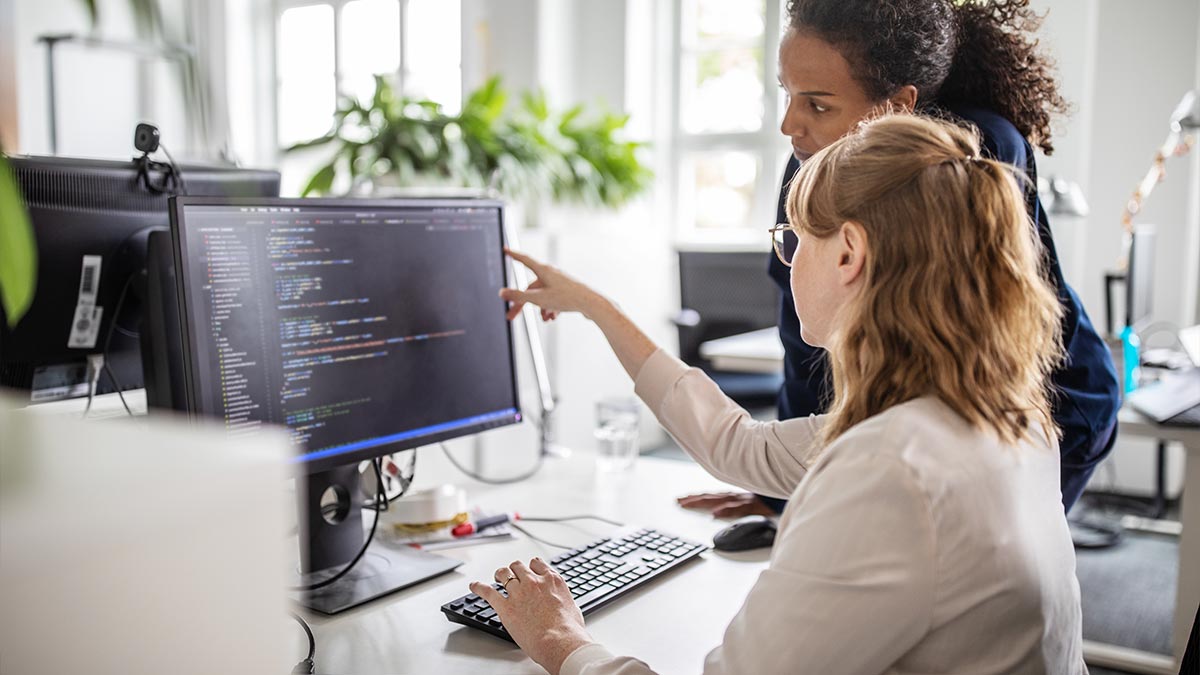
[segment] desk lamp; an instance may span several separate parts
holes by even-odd
[[[1121,258],[1118,262],[1118,275],[1128,271],[1130,254],[1134,239],[1133,219],[1141,211],[1146,200],[1157,185],[1166,178],[1165,164],[1168,157],[1183,157],[1194,147],[1197,141],[1196,133],[1200,126],[1200,97],[1195,90],[1186,92],[1170,117],[1168,135],[1155,154],[1151,167],[1143,178],[1126,204],[1122,216],[1123,242]],[[1121,335],[1125,390],[1128,394],[1136,385],[1140,355],[1140,339],[1127,320]]]

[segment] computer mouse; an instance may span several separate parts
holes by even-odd
[[[773,544],[777,528],[776,523],[766,516],[758,515],[752,515],[738,519],[715,535],[713,540],[714,548],[721,551],[740,551],[768,547]]]

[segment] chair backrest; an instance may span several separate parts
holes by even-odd
[[[769,252],[744,252],[682,251],[678,253],[681,305],[683,311],[692,310],[698,320],[693,326],[679,325],[680,356],[689,365],[705,365],[698,352],[701,342],[777,325],[780,291],[768,274]]]
[[[1200,673],[1200,608],[1198,608],[1197,615],[1194,620],[1190,636],[1181,665],[1180,675],[1184,675]]]

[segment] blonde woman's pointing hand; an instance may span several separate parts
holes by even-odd
[[[560,312],[579,312],[592,319],[590,314],[604,299],[596,291],[552,266],[541,262],[529,256],[506,248],[505,252],[514,260],[528,268],[537,278],[524,290],[505,288],[500,290],[500,297],[511,304],[507,314],[509,320],[516,319],[527,302],[540,308],[543,320],[552,320]]]

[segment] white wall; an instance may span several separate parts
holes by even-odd
[[[159,124],[164,140],[177,156],[190,153],[189,134],[176,67],[142,66],[136,58],[122,53],[61,44],[56,51],[56,84],[60,154],[127,159],[135,153],[132,144],[135,123],[144,120]],[[81,0],[12,0],[13,68],[4,75],[15,80],[17,137],[15,151],[30,154],[49,154],[51,149],[45,46],[36,41],[40,35],[71,33],[115,40],[133,40],[136,34],[128,2],[99,0],[101,22],[93,34]],[[160,1],[168,27],[179,25],[183,10],[183,0]],[[138,82],[155,81],[155,92],[147,97]]]
[[[1095,81],[1094,54],[1097,35],[1095,28],[1097,13],[1095,0],[1035,0],[1039,11],[1047,13],[1042,31],[1044,44],[1056,57],[1062,94],[1074,107],[1069,118],[1056,121],[1054,141],[1055,151],[1050,157],[1039,152],[1038,165],[1041,177],[1060,176],[1079,183],[1085,194],[1090,196],[1090,174],[1088,170],[1091,153],[1092,108],[1088,103],[1092,97]],[[1054,216],[1052,226],[1062,268],[1068,283],[1078,289],[1083,286],[1088,271],[1086,262],[1087,242],[1091,225],[1087,218]],[[1097,312],[1102,305],[1095,304]]]
[[[18,145],[18,129],[16,61],[15,0],[0,0],[0,147],[12,152]]]
[[[1188,221],[1190,225],[1190,236],[1185,255],[1189,256],[1185,279],[1193,279],[1196,283],[1186,284],[1184,289],[1185,305],[1189,303],[1194,312],[1192,316],[1193,322],[1200,323],[1200,189],[1195,189],[1195,184],[1200,181],[1200,149],[1192,153],[1191,164],[1193,183],[1188,212]],[[1194,86],[1200,97],[1200,15],[1197,19],[1196,61]]]
[[[1048,13],[1043,33],[1044,43],[1057,57],[1064,95],[1075,105],[1075,112],[1061,127],[1054,156],[1038,159],[1043,177],[1055,173],[1080,183],[1090,203],[1092,215],[1078,222],[1058,218],[1052,223],[1069,280],[1076,287],[1094,321],[1103,323],[1103,273],[1114,267],[1120,255],[1120,219],[1123,206],[1152,162],[1154,152],[1167,135],[1169,115],[1185,91],[1195,87],[1200,73],[1196,50],[1200,39],[1200,4],[1192,0],[1163,0],[1136,3],[1089,0],[1038,0],[1037,4]],[[1196,322],[1194,287],[1199,283],[1189,259],[1196,255],[1198,220],[1188,207],[1200,191],[1200,175],[1193,162],[1174,160],[1168,166],[1168,178],[1155,191],[1137,221],[1158,226],[1155,318],[1178,326]]]

